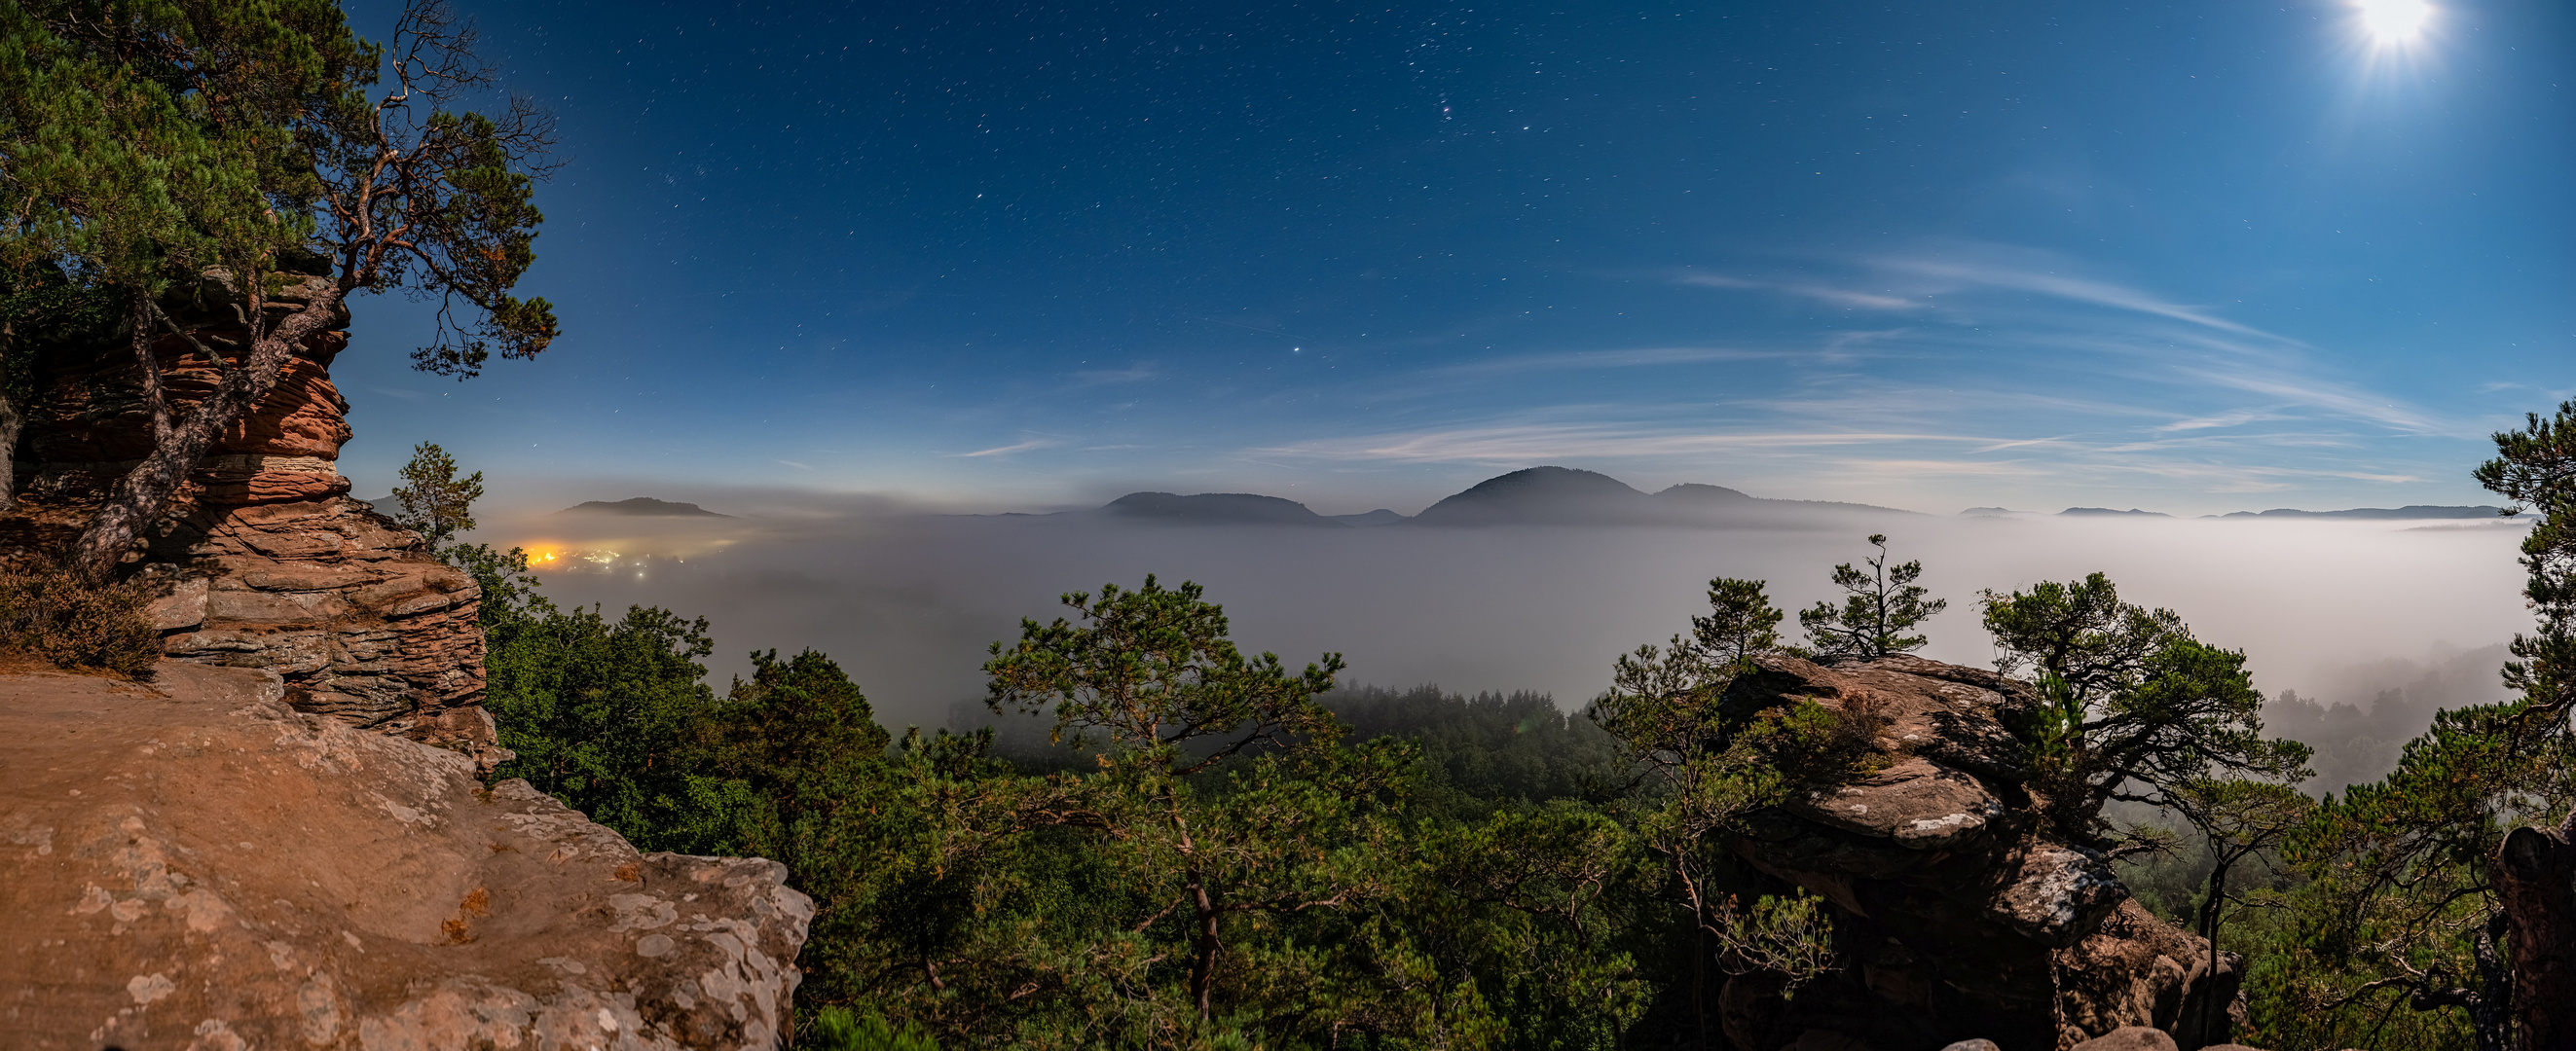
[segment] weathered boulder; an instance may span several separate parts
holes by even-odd
[[[213,443],[133,570],[156,582],[164,595],[152,611],[167,654],[184,660],[273,670],[286,679],[290,704],[357,725],[458,749],[489,766],[506,757],[483,710],[482,637],[475,627],[480,594],[470,577],[435,561],[417,536],[348,496],[335,460],[351,432],[328,366],[347,343],[346,332],[318,332],[284,368],[272,393]],[[22,512],[0,523],[0,560],[25,563],[46,559],[77,534],[114,482],[152,450],[150,411],[130,348],[121,345],[51,354],[42,364],[21,450]],[[224,371],[204,349],[240,345],[246,334],[225,306],[222,282],[209,281],[202,300],[170,307],[191,335],[164,335],[153,347],[174,418],[181,418],[215,389]],[[289,282],[270,302],[274,312],[301,307],[318,277]]]
[[[2206,941],[2155,918],[2133,902],[2100,853],[2042,836],[2021,752],[2003,717],[2038,700],[2028,687],[1989,671],[1906,657],[1826,665],[1768,655],[1729,688],[1720,709],[1735,720],[1806,699],[1848,718],[1860,713],[1877,723],[1863,771],[1830,784],[1804,786],[1780,805],[1754,813],[1728,846],[1746,865],[1827,899],[1834,907],[1840,972],[1803,987],[1787,1005],[1760,975],[1735,979],[1719,998],[1721,1019],[1738,1047],[1777,1048],[1832,1030],[1866,1047],[1892,1051],[1983,1038],[2008,1051],[2050,1051],[2136,1025],[2171,1031],[2187,1050],[2222,1040],[2241,1011],[2235,958],[2223,953],[2212,970]],[[2213,997],[2221,1004],[2207,1033],[2199,1029],[2202,1006]]]
[[[812,905],[769,860],[646,854],[518,780],[483,789],[466,757],[293,710],[275,673],[162,661],[150,686],[68,674],[0,675],[0,895],[0,1026],[11,1048],[129,1049],[774,1048],[782,1032]]]
[[[2132,1025],[2119,1027],[2105,1034],[2076,1044],[2070,1051],[2178,1051],[2176,1041],[2165,1032],[2149,1027]]]
[[[2208,941],[2156,917],[2133,901],[2125,901],[2084,940],[2056,954],[2060,978],[2062,1022],[2070,1039],[2150,1018],[2185,1049],[2224,1044],[2245,1016],[2245,1004],[2237,992],[2243,979],[2241,956],[2220,952],[2213,971]],[[2206,988],[2224,992],[2215,999],[2195,993]]]

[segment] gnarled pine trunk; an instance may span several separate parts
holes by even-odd
[[[68,562],[94,578],[105,578],[124,558],[138,538],[159,519],[213,442],[254,408],[274,389],[284,367],[304,340],[329,326],[344,292],[335,284],[313,291],[304,305],[253,340],[249,355],[223,374],[215,390],[165,433],[157,434],[154,451],[117,481],[104,505],[69,553]],[[261,320],[262,302],[254,296],[246,315],[255,325]],[[146,379],[157,388],[157,372]]]
[[[2563,1051],[2576,1048],[2576,813],[2554,829],[2531,825],[2513,830],[2500,847],[2496,867],[2498,889],[2508,926],[2513,984],[2512,1001],[2519,1051]]]

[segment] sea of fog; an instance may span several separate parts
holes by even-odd
[[[1765,578],[1785,609],[1829,597],[1831,566],[1864,557],[1868,532],[1887,532],[1896,558],[1923,560],[1925,584],[1951,608],[1929,622],[1927,657],[1983,666],[1995,655],[1972,606],[1978,591],[2107,572],[2130,601],[2177,610],[2204,640],[2246,651],[2258,686],[2271,696],[2291,689],[2399,741],[2437,706],[2497,699],[2495,646],[2528,624],[2515,550],[2525,526],[2505,521],[2391,522],[1857,515],[1729,528],[1399,526],[1351,529],[1162,525],[1057,516],[947,517],[862,500],[838,505],[786,500],[733,518],[676,519],[549,515],[488,519],[479,539],[537,551],[546,593],[561,604],[658,605],[713,621],[715,685],[746,669],[749,650],[817,648],[836,658],[867,691],[886,724],[942,724],[955,701],[980,697],[986,645],[1016,637],[1019,619],[1056,617],[1060,593],[1160,578],[1197,581],[1229,613],[1237,643],[1300,663],[1332,650],[1347,658],[1346,681],[1402,687],[1431,682],[1454,691],[1540,689],[1573,708],[1603,690],[1615,655],[1686,629],[1712,575]]]

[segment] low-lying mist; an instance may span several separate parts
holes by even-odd
[[[986,645],[1015,638],[1020,617],[1054,618],[1063,591],[1194,579],[1228,610],[1237,642],[1298,664],[1333,650],[1349,661],[1345,682],[1405,686],[1432,682],[1453,691],[1543,690],[1573,708],[1603,690],[1615,655],[1686,629],[1711,575],[1769,579],[1775,603],[1792,610],[1829,596],[1831,566],[1866,555],[1865,535],[1886,532],[1895,558],[1924,561],[1924,583],[1951,608],[1928,623],[1927,657],[1983,666],[1995,656],[1973,607],[1977,592],[2106,571],[2129,601],[2177,610],[2204,640],[2247,651],[2260,689],[2301,699],[2274,709],[2279,731],[2322,745],[2320,788],[2376,776],[2436,707],[2500,699],[2498,645],[2527,623],[2515,550],[2525,525],[2500,522],[2225,521],[2116,518],[1964,518],[1849,512],[1718,528],[1393,526],[1343,529],[1169,525],[1068,516],[946,516],[879,502],[736,494],[706,502],[739,517],[672,519],[548,514],[489,518],[478,539],[537,551],[547,594],[559,604],[658,605],[713,621],[715,685],[748,668],[748,650],[817,648],[831,654],[865,687],[885,724],[944,724],[954,701],[980,696]]]

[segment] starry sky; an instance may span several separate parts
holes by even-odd
[[[500,362],[464,384],[405,371],[427,310],[396,295],[356,302],[355,344],[336,367],[358,434],[342,464],[365,496],[383,492],[414,441],[441,442],[506,499],[538,504],[758,488],[878,494],[969,510],[1083,505],[1135,489],[1271,492],[1331,513],[1418,508],[1483,477],[1541,463],[1596,469],[1649,489],[1681,481],[1913,508],[2139,506],[2181,513],[2484,501],[2467,475],[2493,431],[2576,393],[2576,10],[2548,0],[2444,0],[2409,34],[2382,34],[2352,1],[1609,4],[686,4],[460,0],[507,84],[554,109],[566,164],[539,192],[548,219],[525,290],[556,303],[565,335],[537,362]],[[372,0],[349,7],[361,33],[383,35],[394,7]]]

